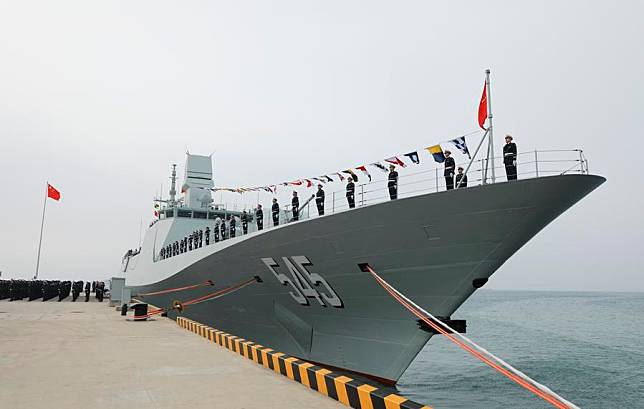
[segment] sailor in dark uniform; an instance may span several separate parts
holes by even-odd
[[[163,248],[161,248],[160,253],[160,258],[162,261],[165,257],[164,258],[165,254],[165,249]]]
[[[193,239],[194,233],[190,235],[188,239],[188,250],[191,251],[192,251],[193,247]]]
[[[292,207],[293,221],[297,221],[299,218],[299,199],[295,190],[293,194],[292,202],[291,203]]]
[[[85,285],[85,302],[87,302],[89,301],[90,293],[91,286],[89,280]]]
[[[210,243],[210,228],[208,225],[205,230],[205,244],[208,246]]]
[[[260,204],[258,204],[257,209],[255,213],[255,215],[258,231],[261,231],[263,228],[263,214],[262,205]]]
[[[467,176],[462,172],[464,171],[463,167],[458,167],[457,172],[458,170],[458,172],[455,178],[455,183],[457,188],[462,188],[467,187]],[[459,183],[460,181],[460,185],[459,187]]]
[[[75,302],[80,292],[78,288],[79,281],[74,281],[72,285],[72,301]]]
[[[230,237],[233,238],[236,236],[236,217],[233,215],[230,220]]]
[[[220,234],[220,225],[222,221],[221,220],[218,216],[216,220],[215,219],[215,224],[213,229],[214,241],[215,243],[219,242],[220,238],[219,236]]]
[[[506,135],[505,140],[506,143],[503,148],[503,160],[505,167],[507,179],[508,181],[517,179],[517,168],[516,164],[517,154],[517,149],[516,145],[513,141],[513,137],[510,135]]]
[[[325,193],[323,189],[321,184],[317,184],[318,189],[316,193],[315,198],[316,203],[319,216],[324,215],[324,211]]]
[[[354,208],[355,206],[355,185],[352,177],[349,177],[348,180],[346,187],[346,196],[349,208]]]
[[[245,209],[242,213],[241,218],[242,227],[242,231],[244,235],[248,233],[248,215]]]
[[[444,153],[445,157],[444,166],[444,175],[446,183],[446,190],[450,190],[454,188],[454,177],[456,165],[455,164],[454,158],[451,157],[451,152],[447,150]]]
[[[393,200],[397,199],[398,179],[398,173],[395,169],[395,165],[390,165],[390,171],[388,177],[388,188],[390,196],[390,199]]]
[[[221,241],[226,240],[227,236],[227,229],[226,222],[229,217],[230,216],[226,216],[226,219],[222,219],[220,225]]]
[[[98,282],[96,289],[96,296],[99,302],[103,302],[104,296],[104,290],[105,286],[104,282],[100,281],[102,282]]]
[[[272,219],[274,227],[279,225],[279,212],[280,210],[279,205],[277,201],[277,198],[273,198],[273,202],[271,210],[272,212]]]
[[[200,229],[198,233],[199,241],[199,247],[201,248],[203,245],[203,230]]]

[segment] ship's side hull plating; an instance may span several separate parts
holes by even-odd
[[[418,327],[415,319],[380,288],[369,274],[360,271],[358,263],[369,263],[386,280],[417,303],[439,317],[449,317],[475,290],[473,280],[487,278],[515,252],[547,224],[603,182],[601,177],[585,175],[565,175],[475,187],[396,200],[275,228],[199,249],[205,255],[162,280],[143,284],[136,274],[150,276],[150,270],[189,257],[190,253],[155,262],[144,251],[135,269],[125,274],[135,294],[185,286],[211,280],[216,285],[170,294],[144,297],[146,301],[165,308],[175,300],[188,300],[256,276],[262,280],[227,296],[188,307],[182,314],[192,319],[294,356],[392,381],[397,380],[432,335]]]

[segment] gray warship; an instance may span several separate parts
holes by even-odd
[[[167,316],[174,319],[180,314],[196,321],[313,363],[357,373],[394,385],[434,332],[424,327],[358,266],[367,262],[389,283],[437,317],[448,320],[465,300],[486,283],[489,277],[510,257],[544,227],[604,182],[605,178],[589,174],[587,162],[580,150],[536,152],[520,154],[519,180],[490,182],[480,166],[481,177],[476,179],[476,168],[472,168],[469,187],[442,191],[438,170],[401,178],[398,200],[389,200],[383,180],[356,185],[357,208],[347,209],[343,193],[327,194],[326,215],[318,216],[309,213],[310,202],[302,205],[300,220],[293,221],[287,208],[280,213],[281,224],[273,227],[267,210],[263,230],[257,230],[256,220],[250,220],[248,233],[242,235],[239,222],[236,236],[202,245],[171,257],[162,257],[160,250],[198,230],[215,229],[229,217],[239,217],[241,212],[213,203],[212,157],[187,154],[182,197],[177,197],[174,168],[169,198],[160,199],[159,218],[147,229],[140,250],[125,254],[121,268],[127,287],[149,304],[165,309],[256,277],[255,282],[225,296],[170,311]],[[543,157],[561,153],[569,157],[551,160]],[[565,169],[546,169],[549,163]],[[197,284],[212,281],[207,287]],[[167,293],[167,289],[184,289]]]

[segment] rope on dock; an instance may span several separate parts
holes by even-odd
[[[532,379],[522,372],[513,367],[509,364],[478,345],[468,338],[459,333],[427,311],[423,309],[397,290],[386,281],[379,276],[368,264],[360,266],[370,273],[374,278],[389,294],[414,315],[426,323],[435,330],[466,351],[513,381],[559,409],[579,409],[579,407],[563,398],[547,387]]]

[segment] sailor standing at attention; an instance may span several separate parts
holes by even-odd
[[[456,165],[455,164],[454,158],[451,157],[451,152],[447,150],[444,152],[445,158],[445,162],[444,175],[446,183],[446,190],[450,190],[454,188],[454,177]]]
[[[257,209],[255,213],[256,220],[257,224],[258,231],[264,230],[263,229],[263,214],[262,205],[260,204],[258,204]]]
[[[233,238],[236,236],[236,217],[233,215],[232,214],[230,221],[230,237]]]
[[[222,219],[220,225],[220,229],[221,239],[222,241],[226,239],[227,234],[226,233],[227,229],[226,224],[226,220]],[[228,216],[226,216],[226,219],[228,219]]]
[[[208,225],[205,230],[205,243],[207,247],[210,243],[210,228]]]
[[[467,187],[467,176],[462,172],[464,171],[463,167],[458,167],[457,170],[458,172],[455,178],[455,183],[457,188],[462,188]],[[460,185],[459,187],[459,183],[460,181]]]
[[[220,238],[220,230],[221,218],[217,217],[215,220],[215,224],[213,228],[214,241],[215,243],[219,242]]]
[[[398,173],[395,169],[395,165],[390,165],[390,171],[388,177],[388,188],[391,200],[396,200],[397,198],[398,180]]]
[[[293,194],[292,202],[291,203],[292,207],[293,221],[297,221],[299,218],[299,199],[295,190]]]
[[[246,211],[245,209],[241,215],[242,231],[244,235],[248,233],[248,215]]]
[[[319,216],[324,215],[324,209],[325,193],[323,189],[321,184],[317,184],[318,189],[316,193],[316,199],[315,199],[317,207],[318,212]]]
[[[510,135],[506,135],[505,140],[506,143],[503,148],[503,160],[505,167],[507,179],[508,181],[517,179],[517,168],[516,163],[517,153],[517,149],[516,145],[513,141],[513,137]]]
[[[272,219],[274,227],[279,225],[279,212],[280,210],[279,205],[277,201],[277,198],[273,198],[273,202],[271,210],[272,212]]]
[[[353,181],[353,178],[350,176],[347,183],[346,188],[346,196],[348,203],[349,208],[354,208],[355,206],[355,185]]]

